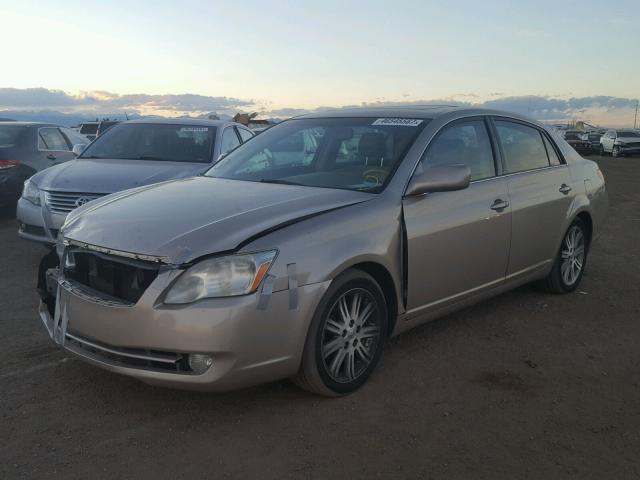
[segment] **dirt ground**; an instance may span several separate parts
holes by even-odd
[[[623,159],[597,158],[606,176],[612,206],[606,231],[593,248],[581,289],[572,295],[552,296],[524,287],[390,340],[378,369],[364,388],[347,398],[325,399],[307,394],[286,381],[227,394],[200,394],[154,388],[75,360],[51,345],[36,314],[37,298],[33,288],[42,247],[17,239],[15,221],[7,214],[0,222],[0,340],[0,478],[79,478],[152,478],[156,479],[297,478],[545,479],[556,478],[640,478],[640,171],[640,158]]]

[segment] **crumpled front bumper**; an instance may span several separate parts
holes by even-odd
[[[96,303],[59,277],[56,270],[47,271],[47,290],[56,297],[55,310],[53,316],[45,301],[41,302],[39,311],[40,317],[52,340],[67,351],[90,363],[110,371],[134,377],[146,383],[167,387],[213,391],[223,391],[250,386],[293,376],[299,367],[309,325],[316,307],[331,282],[324,282],[296,288],[297,304],[292,305],[289,290],[269,293],[265,302],[262,292],[246,296],[204,300],[184,306],[168,306],[157,303],[159,291],[168,279],[159,277],[135,306],[118,306]],[[209,355],[213,360],[212,366],[202,374],[155,367],[162,361],[169,363],[179,357],[195,353]]]
[[[615,145],[619,148],[620,152],[620,153],[627,154],[640,154],[640,146],[633,146],[619,145]]]

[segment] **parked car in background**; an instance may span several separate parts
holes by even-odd
[[[608,205],[603,176],[596,163],[582,158],[562,139],[551,134],[539,123],[513,114],[485,109],[423,108],[349,109],[291,119],[270,128],[232,152],[201,176],[143,187],[102,198],[70,214],[59,238],[60,269],[47,269],[48,287],[39,313],[53,341],[92,364],[157,385],[207,390],[226,390],[291,377],[305,389],[326,396],[343,395],[361,387],[377,364],[387,338],[439,316],[535,280],[552,293],[575,291],[581,280],[592,240],[600,233]]]
[[[599,152],[600,146],[600,140],[602,136],[602,133],[596,132],[586,132],[581,135],[582,140],[588,143],[588,152],[590,153],[595,152]]]
[[[80,125],[79,129],[79,133],[84,135],[92,141],[96,138],[98,129],[100,122],[85,122]]]
[[[56,125],[44,123],[7,121],[0,123],[0,205],[15,205],[23,188],[24,182],[34,174],[49,167],[62,163],[75,158],[73,151],[74,145],[86,146],[91,142],[84,136],[70,129]]]
[[[625,130],[621,129],[617,130],[611,130],[607,131],[600,139],[600,155],[610,154],[615,157],[637,154],[640,154],[640,132],[633,130]]]
[[[70,211],[86,203],[108,194],[135,187],[199,174],[208,168],[223,154],[227,153],[254,135],[242,125],[221,121],[175,119],[154,119],[123,122],[111,127],[86,148],[79,157],[63,165],[56,166],[34,176],[24,184],[23,194],[18,203],[17,216],[19,223],[19,234],[22,238],[51,244],[55,242],[58,231]]]
[[[564,132],[563,136],[566,142],[574,148],[577,152],[582,153],[586,153],[590,151],[590,143],[583,138],[583,132],[574,130],[569,130]]]

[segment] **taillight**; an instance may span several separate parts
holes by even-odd
[[[17,166],[21,163],[20,162],[16,160],[0,160],[0,170],[12,168]]]

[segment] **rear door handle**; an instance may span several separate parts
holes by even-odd
[[[500,212],[507,208],[509,206],[509,202],[505,201],[501,199],[496,199],[493,203],[490,208],[495,211]]]
[[[566,184],[562,184],[560,188],[559,187],[559,192],[565,195],[567,195],[572,189],[571,187]]]
[[[45,157],[50,160],[55,160],[57,157],[53,154],[49,154]]]

